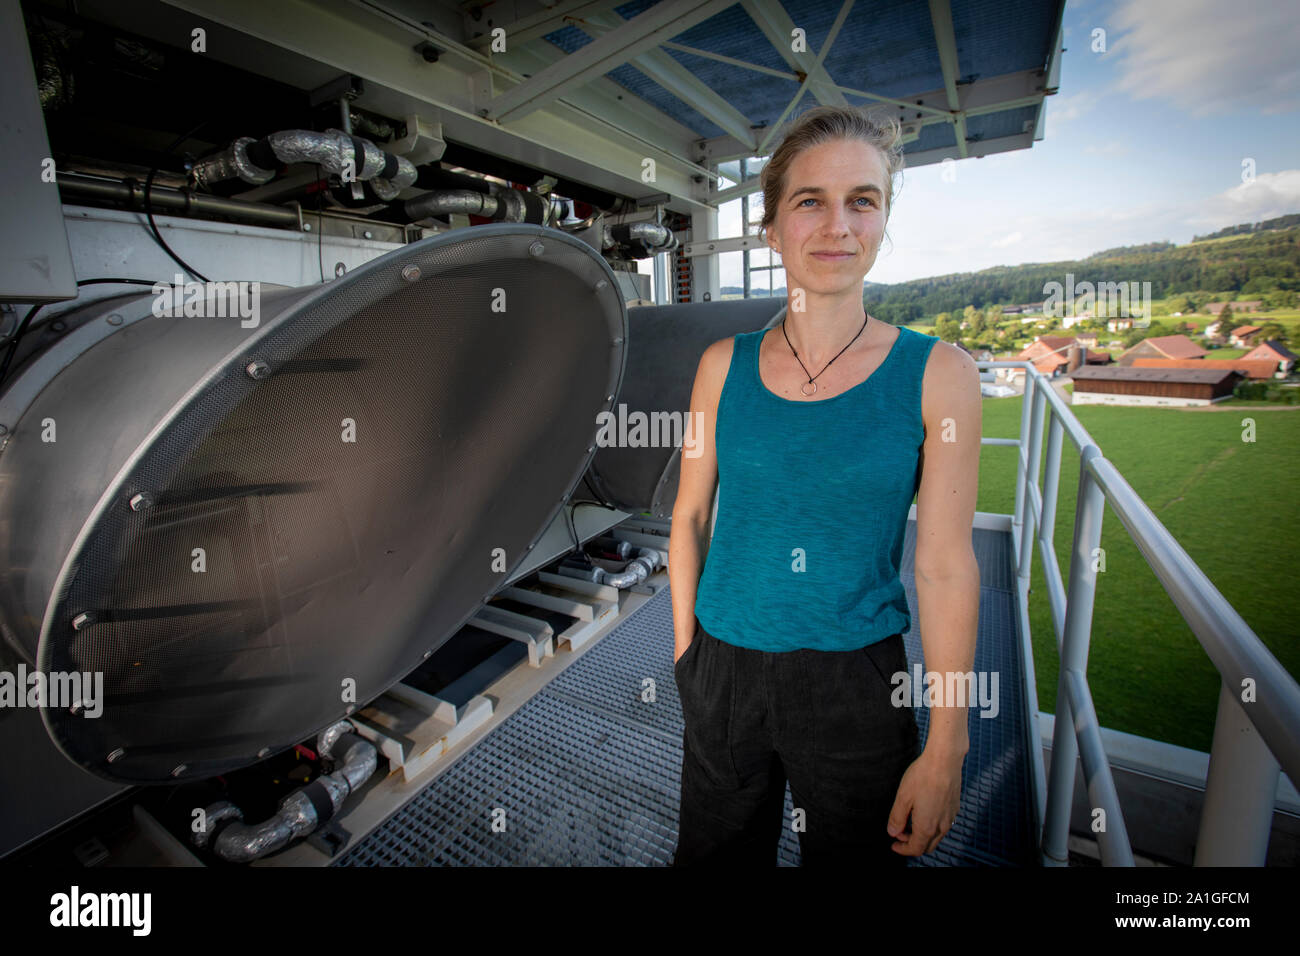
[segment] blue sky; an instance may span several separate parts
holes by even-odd
[[[939,164],[903,170],[885,240],[868,281],[893,282],[1002,265],[1081,258],[1105,248],[1163,240],[1180,243],[1223,227],[1300,211],[1300,2],[1281,0],[1070,0],[1065,10],[1065,45],[1058,94],[1047,98],[1045,136],[1030,149],[956,161],[954,182],[943,182]],[[721,285],[741,285],[739,253],[721,256]],[[739,202],[719,213],[722,237],[740,233]],[[1092,50],[1095,29],[1105,30],[1105,53]],[[1243,184],[1243,160],[1254,161],[1254,182]]]

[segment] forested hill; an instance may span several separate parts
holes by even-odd
[[[1240,235],[1196,241],[1183,245],[1161,242],[1104,250],[1085,259],[989,268],[975,273],[950,274],[889,285],[865,283],[863,300],[872,315],[897,325],[945,312],[960,313],[969,305],[979,308],[1043,302],[1047,283],[1065,284],[1070,273],[1076,285],[1082,282],[1151,282],[1151,296],[1157,300],[1173,294],[1211,291],[1243,298],[1276,290],[1300,290],[1300,226],[1280,229],[1259,229]],[[1271,222],[1294,220],[1290,215]]]

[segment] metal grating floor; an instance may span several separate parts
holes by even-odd
[[[338,866],[511,865],[668,865],[675,845],[683,723],[671,663],[671,596],[666,586],[437,777],[430,785],[337,860]],[[981,570],[980,616],[975,669],[999,672],[999,710],[996,718],[983,718],[972,708],[961,813],[940,848],[911,865],[1032,865],[1035,861],[1023,693],[1009,533],[975,529],[972,540]],[[913,568],[915,521],[908,524],[902,575],[914,621],[917,614]],[[798,865],[798,836],[786,829],[777,850],[777,865]],[[922,661],[919,633],[904,634],[910,662]],[[924,707],[916,714],[923,742],[929,725]],[[654,702],[642,701],[645,679],[653,680]],[[786,789],[787,818],[794,807]]]

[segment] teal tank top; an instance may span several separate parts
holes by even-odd
[[[758,356],[764,329],[737,335],[714,426],[719,479],[716,520],[697,594],[695,614],[705,631],[725,642],[771,653],[806,648],[833,651],[858,649],[910,628],[910,614],[899,572],[908,513],[920,483],[919,455],[924,439],[921,405],[923,373],[930,351],[938,339],[901,327],[883,363],[864,382],[828,399],[798,402],[776,395],[760,382]]]

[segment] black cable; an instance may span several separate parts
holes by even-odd
[[[579,539],[573,517],[577,507],[584,505],[600,507],[604,510],[611,510],[611,506],[607,506],[602,501],[585,500],[569,500],[564,508],[568,526],[573,542],[573,548],[576,552],[582,549],[582,545]]]
[[[151,191],[154,178],[160,167],[156,163],[148,174],[144,191],[144,204],[149,226],[156,241],[173,260],[198,280],[207,283],[208,279],[183,260],[164,240],[155,222],[151,202]],[[187,133],[183,134],[164,150],[164,155],[170,154],[178,145],[188,139],[209,122],[206,118]]]
[[[326,281],[323,268],[323,199],[324,189],[317,188],[317,202],[318,222],[317,226],[318,240],[318,261],[322,284]],[[323,174],[323,167],[318,163],[318,174],[317,187],[321,185]]]
[[[33,318],[47,303],[41,303],[32,307],[25,316],[17,325],[9,340],[9,344],[2,364],[0,364],[0,385],[4,382],[22,336],[29,330]],[[153,287],[159,283],[147,280],[120,278],[96,278],[77,281],[77,286],[104,284],[132,284]]]
[[[614,509],[613,505],[603,501],[603,497],[594,487],[591,483],[588,477],[588,473],[584,470],[583,481],[596,500],[596,502],[607,508]]]

